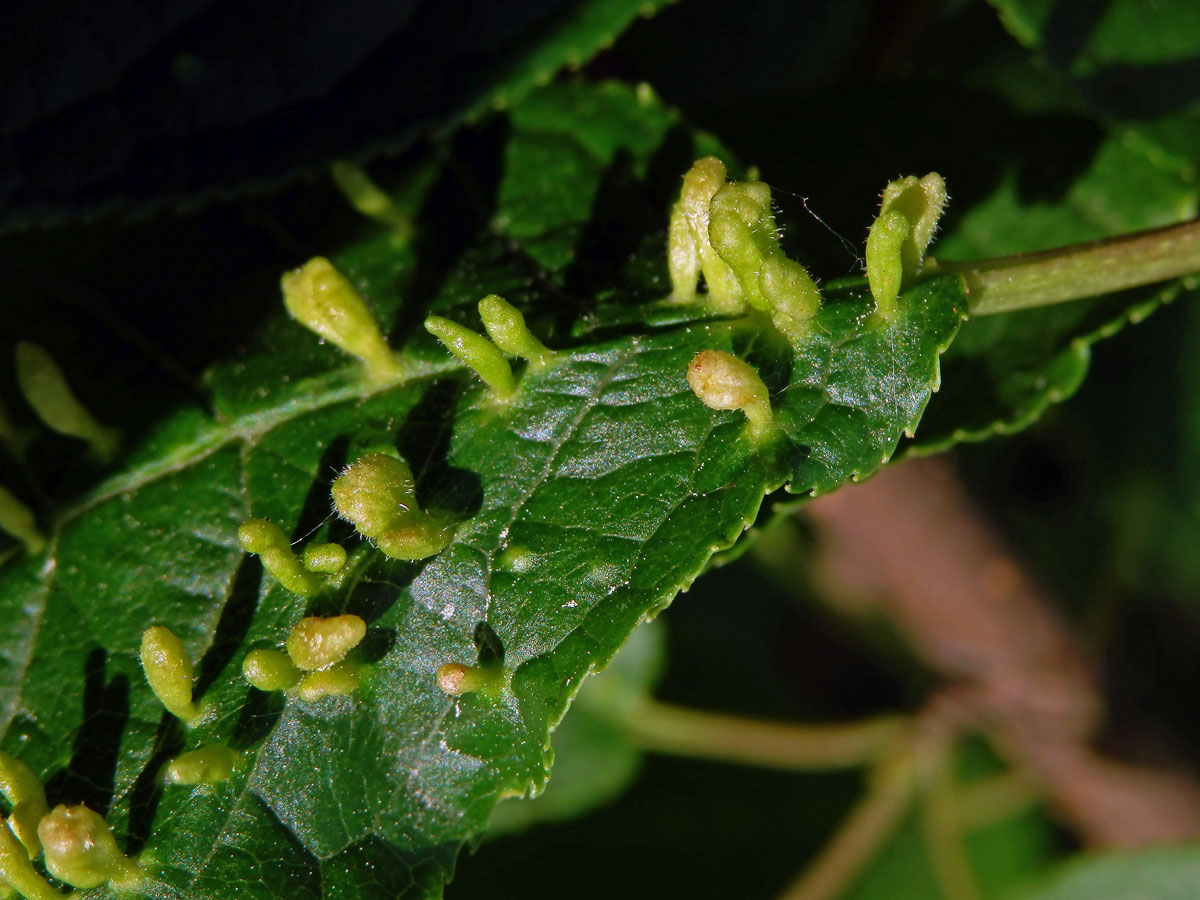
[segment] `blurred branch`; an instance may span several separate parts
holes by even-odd
[[[979,728],[1015,767],[1030,772],[1062,820],[1092,845],[1131,846],[1200,836],[1200,787],[1189,774],[1171,769],[1121,763],[1101,756],[1088,745],[1104,709],[1086,653],[1045,593],[1017,563],[994,531],[983,521],[945,461],[916,458],[886,469],[868,482],[822,497],[805,507],[817,529],[819,542],[818,576],[826,598],[848,616],[881,615],[893,624],[921,661],[954,685],[938,697],[947,715],[959,717],[961,729]],[[758,557],[784,579],[795,580],[795,559]]]

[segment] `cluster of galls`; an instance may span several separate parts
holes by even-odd
[[[694,302],[701,274],[708,290],[702,301],[713,310],[730,315],[753,311],[764,314],[793,345],[804,341],[821,306],[821,291],[802,265],[787,258],[780,246],[768,186],[761,182],[727,182],[725,165],[712,156],[697,161],[684,177],[681,197],[672,210],[668,235],[668,267],[675,301]],[[910,176],[888,184],[881,196],[881,209],[868,234],[865,268],[878,319],[885,323],[896,319],[900,290],[909,286],[921,271],[925,253],[947,198],[941,176],[931,173],[920,179]],[[713,409],[740,409],[747,415],[750,437],[758,442],[775,431],[767,387],[751,367],[728,352],[714,349],[696,354],[686,373],[690,387],[700,400]]]
[[[457,522],[442,512],[420,508],[410,467],[394,450],[386,449],[365,454],[343,470],[330,486],[334,510],[383,553],[396,559],[419,560],[438,554],[452,540]],[[369,384],[376,390],[404,379],[404,366],[388,345],[368,306],[350,282],[325,259],[317,257],[281,279],[287,311],[307,328],[363,362]],[[250,683],[264,690],[295,690],[301,700],[350,691],[357,683],[362,664],[342,659],[365,634],[365,623],[354,615],[304,619],[288,636],[287,651],[255,650],[246,656],[242,672]],[[504,404],[516,393],[518,383],[505,353],[525,360],[532,371],[554,364],[558,357],[532,334],[519,311],[500,297],[489,294],[477,306],[488,337],[443,317],[431,316],[425,322],[426,329],[482,380],[494,402]],[[257,517],[241,525],[238,539],[245,550],[260,556],[265,569],[290,591],[305,596],[340,585],[347,561],[345,549],[335,544],[312,544],[297,554],[281,528]],[[502,682],[503,666],[470,666],[450,662],[438,670],[437,683],[450,695],[489,689]]]

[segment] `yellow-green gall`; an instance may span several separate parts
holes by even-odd
[[[14,888],[27,900],[63,900],[63,895],[59,893],[37,871],[27,850],[10,829],[11,819],[7,826],[0,821],[0,881]]]
[[[351,662],[344,662],[330,668],[310,673],[303,678],[297,689],[297,694],[300,699],[309,702],[313,702],[325,696],[341,696],[351,693],[358,687],[362,672],[362,665]]]
[[[321,582],[316,576],[305,568],[292,550],[290,542],[281,528],[266,519],[254,518],[248,520],[239,527],[238,535],[240,544],[247,552],[259,555],[265,568],[287,589],[299,595],[308,595],[319,589]]]
[[[425,321],[425,329],[441,342],[450,353],[477,373],[480,379],[502,399],[510,397],[515,391],[516,383],[509,364],[497,346],[488,339],[466,327],[440,316],[430,316]]]
[[[911,225],[908,219],[898,211],[892,210],[877,217],[870,228],[866,246],[866,272],[871,293],[875,300],[878,313],[886,320],[892,320],[897,312],[897,301],[904,277],[904,270],[901,249],[909,237]]]
[[[48,810],[43,784],[31,768],[20,759],[0,750],[0,791],[11,806],[11,813],[8,822],[8,826],[25,847],[30,857],[36,856],[41,849],[37,836],[37,825]]]
[[[16,364],[18,381],[22,392],[32,409],[47,426],[59,433],[86,441],[101,460],[107,462],[114,456],[119,438],[118,431],[100,424],[75,396],[63,372],[50,354],[39,345],[29,342],[20,342],[16,349]]]
[[[478,309],[489,338],[504,352],[528,360],[532,368],[541,368],[553,361],[555,354],[541,343],[528,328],[520,311],[497,295],[491,294],[481,300]]]
[[[38,829],[47,870],[55,877],[75,887],[85,889],[96,887],[111,881],[120,887],[132,887],[141,877],[136,865],[121,852],[105,820],[95,812],[82,805],[71,807],[59,805],[42,819]]]
[[[237,754],[225,745],[211,744],[191,751],[186,752],[169,761],[161,770],[161,778],[164,784],[183,785],[214,784],[227,780],[231,775],[237,760]]]
[[[242,672],[246,681],[259,690],[271,692],[290,689],[298,684],[303,674],[286,652],[269,649],[256,649],[249,652],[243,660]]]
[[[333,543],[318,543],[305,546],[302,556],[303,566],[310,571],[332,574],[339,572],[346,565],[347,555],[345,549],[340,545]]]
[[[333,482],[331,490],[335,508],[341,516],[352,523],[360,534],[375,541],[380,550],[389,556],[401,559],[422,559],[438,553],[448,545],[454,534],[453,525],[443,517],[420,510],[416,501],[415,488],[410,468],[403,460],[385,453],[369,453],[355,461]]]
[[[441,552],[452,541],[455,531],[455,525],[444,517],[423,513],[419,516],[413,516],[397,524],[376,539],[377,546],[385,555],[398,559],[412,560],[423,559]]]
[[[2,485],[0,485],[0,530],[21,541],[27,551],[32,554],[40,553],[45,547],[46,539],[37,527],[33,511]]]
[[[378,538],[406,515],[418,511],[415,492],[415,485],[410,467],[405,461],[389,454],[377,452],[364,455],[349,466],[336,478],[330,489],[335,507],[340,516],[353,524],[359,533],[368,538]]]
[[[287,311],[298,321],[323,339],[331,342],[347,353],[362,360],[371,376],[383,380],[393,378],[401,372],[397,358],[385,340],[377,322],[354,286],[324,257],[315,257],[303,266],[282,275],[281,286]]]
[[[920,272],[924,255],[932,239],[948,199],[948,195],[944,181],[938,173],[932,172],[919,179],[915,176],[908,176],[889,183],[881,193],[880,216],[893,211],[901,213],[910,223],[911,230],[901,249],[905,287]]]
[[[687,379],[692,390],[703,403],[713,409],[728,410],[742,410],[747,418],[752,436],[759,438],[773,430],[774,425],[767,387],[754,369],[730,353],[718,350],[705,350],[695,355],[688,368]]]
[[[301,620],[290,632],[286,642],[287,652],[293,663],[301,669],[310,671],[326,669],[343,660],[348,653],[364,639],[366,632],[366,623],[360,616],[347,614],[333,617],[308,617]]]
[[[194,678],[193,665],[180,639],[166,627],[152,626],[143,632],[140,653],[142,664],[148,683],[158,699],[169,712],[187,723],[194,721],[200,714],[199,707],[191,700]]]
[[[735,274],[747,301],[753,307],[768,313],[779,330],[794,341],[804,335],[804,322],[819,312],[821,302],[820,291],[803,266],[787,258],[779,244],[778,233],[771,207],[770,187],[760,181],[726,184],[714,196],[711,204],[709,236],[715,250]]]

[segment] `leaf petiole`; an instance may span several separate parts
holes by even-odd
[[[890,715],[834,724],[803,725],[699,711],[647,699],[623,711],[620,724],[634,742],[646,750],[668,754],[746,764],[779,769],[808,771],[853,768],[870,763],[891,752],[908,736],[909,722],[903,716]]]
[[[1088,298],[1180,277],[1200,273],[1200,219],[1163,227],[1032,253],[968,262],[927,261],[922,275],[958,274],[962,279],[969,298],[969,314],[976,316],[994,314]]]

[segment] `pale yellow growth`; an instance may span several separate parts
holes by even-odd
[[[803,266],[787,258],[779,244],[777,229],[771,207],[770,188],[762,182],[728,183],[718,191],[711,202],[709,236],[715,250],[735,274],[747,302],[753,307],[768,313],[776,327],[794,342],[806,334],[805,322],[819,312],[821,300],[820,291]]]
[[[291,689],[298,684],[303,674],[292,661],[289,655],[283,651],[267,649],[257,649],[249,652],[244,659],[242,669],[244,678],[254,687],[267,692]]]
[[[947,193],[943,179],[935,172],[920,178],[909,176],[890,182],[881,194],[880,213],[870,228],[866,249],[866,272],[870,289],[876,303],[878,314],[887,321],[893,319],[898,311],[897,300],[900,292],[912,284],[923,268],[925,252],[934,234],[947,200]]]
[[[290,632],[286,642],[286,649],[293,663],[301,669],[310,671],[326,669],[342,661],[350,651],[362,641],[366,633],[366,622],[357,615],[346,614],[332,617],[308,617],[301,620]]]
[[[362,672],[362,666],[352,662],[345,662],[327,669],[313,672],[305,676],[298,686],[297,693],[300,699],[311,702],[326,696],[341,696],[351,693],[358,687]]]
[[[687,378],[689,385],[698,398],[710,408],[725,410],[742,410],[747,418],[752,436],[757,439],[771,432],[775,427],[767,387],[754,369],[730,353],[718,350],[704,350],[695,356],[688,367]]]
[[[902,247],[901,253],[904,272],[904,286],[908,285],[921,269],[925,253],[932,239],[948,198],[944,181],[938,173],[932,172],[919,179],[914,176],[908,176],[889,183],[881,194],[880,216],[895,211],[901,213],[911,225],[911,230]]]
[[[539,341],[528,328],[521,312],[497,295],[491,293],[479,303],[479,313],[489,337],[503,352],[526,359],[534,369],[541,368],[553,362],[555,354]]]
[[[161,778],[165,784],[181,785],[214,784],[227,780],[231,776],[237,760],[237,754],[228,747],[218,744],[209,744],[195,750],[186,752],[170,760],[162,769]]]
[[[95,812],[82,805],[71,807],[59,805],[41,820],[38,831],[42,845],[47,870],[57,878],[75,887],[86,889],[96,887],[111,881],[119,888],[133,888],[141,878],[137,865],[121,852],[105,820]]]
[[[46,539],[37,527],[32,510],[2,485],[0,485],[0,530],[22,542],[28,552],[32,554],[40,553],[45,547]]]
[[[457,696],[486,689],[494,686],[500,673],[493,669],[456,663],[446,663],[437,670],[436,677],[439,688],[449,696]]]
[[[509,398],[515,391],[516,383],[509,364],[496,344],[474,331],[441,316],[430,316],[424,322],[426,330],[440,341],[450,353],[477,373],[480,379],[502,399]]]
[[[17,376],[21,391],[39,419],[56,432],[86,441],[101,460],[106,462],[112,459],[117,447],[119,435],[115,429],[104,426],[93,417],[73,393],[61,369],[50,354],[39,345],[29,342],[20,342],[16,349]]]
[[[332,484],[331,491],[336,510],[365,537],[375,540],[380,550],[393,558],[416,560],[435,555],[448,545],[453,536],[454,526],[443,517],[420,510],[416,502],[415,487],[409,466],[401,459],[386,453],[369,453],[352,463]]]
[[[41,819],[49,811],[42,782],[27,764],[8,753],[0,751],[0,791],[11,806],[11,813],[8,822],[8,826],[25,847],[30,857],[34,857],[41,851],[37,835],[37,825]]]
[[[374,220],[391,227],[402,242],[412,235],[413,225],[410,216],[393,201],[371,178],[361,166],[347,161],[334,161],[330,168],[335,183],[356,211]]]
[[[667,236],[667,265],[672,288],[672,298],[681,301],[692,301],[695,297],[701,272],[699,249],[696,236],[693,232],[682,203],[676,202],[672,207],[669,220]]]
[[[238,535],[240,544],[247,552],[259,555],[265,568],[287,589],[299,595],[308,595],[318,590],[321,585],[319,578],[305,568],[292,550],[290,542],[281,528],[266,519],[254,518],[248,520],[239,527]]]
[[[347,555],[345,549],[336,543],[319,543],[305,546],[302,556],[303,564],[305,568],[311,571],[332,574],[339,572],[346,565]]]
[[[140,652],[142,665],[148,682],[156,696],[168,711],[186,723],[192,723],[200,714],[200,708],[191,700],[194,678],[193,665],[180,639],[166,627],[152,626],[143,632]]]
[[[726,181],[726,168],[720,160],[710,156],[696,161],[684,177],[680,198],[672,212],[668,236],[668,267],[675,299],[691,300],[696,294],[697,268],[704,276],[710,300],[716,308],[734,313],[743,308],[743,296],[737,277],[713,247],[709,235],[711,201]]]
[[[13,888],[28,900],[63,900],[63,895],[57,892],[37,871],[27,850],[10,829],[11,821],[8,828],[0,823],[0,880]]]
[[[898,211],[892,210],[878,216],[870,228],[866,245],[865,261],[869,288],[876,302],[877,311],[885,320],[892,320],[898,311],[897,300],[904,278],[904,267],[902,259],[902,247],[909,237],[911,229],[910,221]]]
[[[401,372],[398,360],[388,345],[373,315],[354,286],[324,257],[315,257],[303,266],[282,275],[281,284],[286,308],[295,319],[325,340],[329,340],[345,352],[362,360],[373,378],[387,380],[395,377]]]

